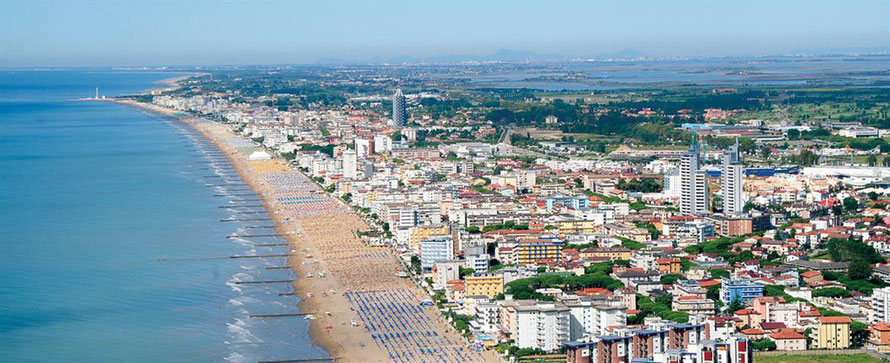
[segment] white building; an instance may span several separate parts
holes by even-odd
[[[354,138],[354,147],[358,157],[366,157],[375,151],[371,147],[371,141],[367,139],[359,138]]]
[[[343,154],[343,177],[350,179],[355,179],[357,176],[357,155],[355,151],[351,150],[346,150]]]
[[[700,169],[700,148],[696,139],[690,150],[684,153],[681,158],[680,168],[681,186],[681,191],[680,210],[682,215],[706,215],[709,209],[708,192],[708,183],[706,171]]]
[[[393,125],[398,127],[402,127],[406,125],[408,117],[406,107],[406,98],[400,89],[397,89],[393,97],[392,104],[393,102],[393,116],[392,114]]]
[[[520,305],[515,307],[517,324],[515,341],[518,348],[537,348],[547,351],[555,351],[560,349],[562,343],[569,340],[570,309],[561,303],[538,302],[533,305]]]
[[[384,153],[392,150],[392,139],[387,135],[382,134],[374,135],[374,153],[377,154]]]
[[[470,314],[474,316],[474,319],[470,321],[470,326],[473,331],[484,334],[496,335],[501,330],[497,327],[500,323],[500,306],[495,302],[486,299],[483,301],[477,301],[469,306]],[[467,300],[473,299],[475,297],[468,297]]]
[[[723,159],[721,181],[721,190],[723,201],[723,213],[726,215],[738,215],[742,214],[744,205],[742,189],[743,189],[743,182],[744,166],[739,158],[738,143],[738,139],[736,139],[736,143],[723,153]]]
[[[427,270],[431,269],[437,261],[450,260],[454,257],[453,239],[449,236],[438,236],[431,238],[425,239],[420,242],[420,253],[421,267]]]
[[[599,335],[605,335],[609,334],[607,328],[611,326],[626,325],[626,307],[622,304],[620,300],[608,300],[585,297],[579,297],[569,300],[563,301],[570,311],[570,340],[574,341]]]
[[[886,288],[874,289],[871,298],[871,312],[869,315],[869,323],[874,324],[878,322],[890,322],[890,287],[884,287]]]
[[[478,255],[467,256],[467,267],[473,269],[477,273],[483,273],[488,271],[490,258],[489,254],[482,254]]]
[[[667,198],[681,198],[682,183],[679,171],[678,169],[675,169],[665,173],[663,181],[663,195]]]

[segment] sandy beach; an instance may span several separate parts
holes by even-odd
[[[201,133],[224,153],[245,182],[261,196],[278,232],[287,238],[292,247],[289,262],[298,277],[294,284],[295,298],[301,299],[299,305],[301,312],[314,314],[315,319],[310,326],[310,334],[314,343],[326,349],[336,361],[358,362],[404,360],[409,361],[434,361],[444,353],[459,361],[496,361],[492,353],[470,353],[457,333],[439,316],[434,307],[421,309],[417,306],[421,300],[430,298],[427,294],[408,280],[397,276],[402,267],[390,249],[369,246],[354,233],[368,228],[362,219],[336,200],[322,193],[316,185],[303,175],[290,169],[283,159],[249,161],[245,150],[234,147],[230,140],[245,140],[232,132],[229,126],[192,117],[162,107],[129,100],[111,100],[178,119]],[[307,205],[283,202],[284,200],[312,198],[312,203]],[[290,197],[282,189],[301,191],[300,197]],[[394,309],[391,314],[384,309]]]

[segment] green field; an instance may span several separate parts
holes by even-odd
[[[880,363],[881,360],[865,354],[843,355],[831,355],[827,354],[811,355],[793,355],[771,356],[758,356],[755,352],[754,359],[756,363],[801,363],[805,362],[812,363],[818,362],[819,363]]]

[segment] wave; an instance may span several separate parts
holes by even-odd
[[[249,343],[254,344],[263,342],[263,340],[252,334],[250,330],[247,328],[247,324],[241,319],[235,318],[235,323],[227,323],[228,331],[230,336],[233,340],[228,343],[233,344],[240,344]]]

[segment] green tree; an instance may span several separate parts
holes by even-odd
[[[857,259],[852,261],[849,267],[848,274],[849,277],[854,280],[866,280],[871,278],[872,272],[872,268],[867,262],[860,259]]]
[[[726,270],[722,269],[710,269],[709,272],[713,279],[720,279],[726,277],[727,277],[731,274]]]
[[[847,197],[843,200],[843,204],[844,208],[848,213],[857,211],[859,207],[859,204],[857,200],[853,197]]]
[[[736,299],[731,301],[727,308],[728,312],[734,312],[745,308],[744,304],[738,299]]]
[[[867,162],[869,166],[876,166],[877,164],[877,157],[874,155],[869,155],[867,158]]]
[[[683,278],[683,274],[666,274],[661,276],[660,281],[663,284],[668,285],[672,285],[677,281]]]
[[[853,321],[850,326],[851,334],[850,333],[851,345],[854,348],[859,348],[863,347],[865,343],[868,339],[870,334],[868,330],[868,326],[862,322]]]
[[[752,342],[752,348],[756,351],[771,351],[776,350],[777,346],[775,342],[766,338],[762,338]]]
[[[810,166],[814,165],[818,162],[819,156],[812,151],[808,150],[803,150],[797,155],[792,160],[801,166]]]
[[[829,288],[825,288],[817,289],[812,292],[812,297],[832,297],[836,298],[845,297],[849,297],[850,293],[846,289],[837,287],[833,287]]]

